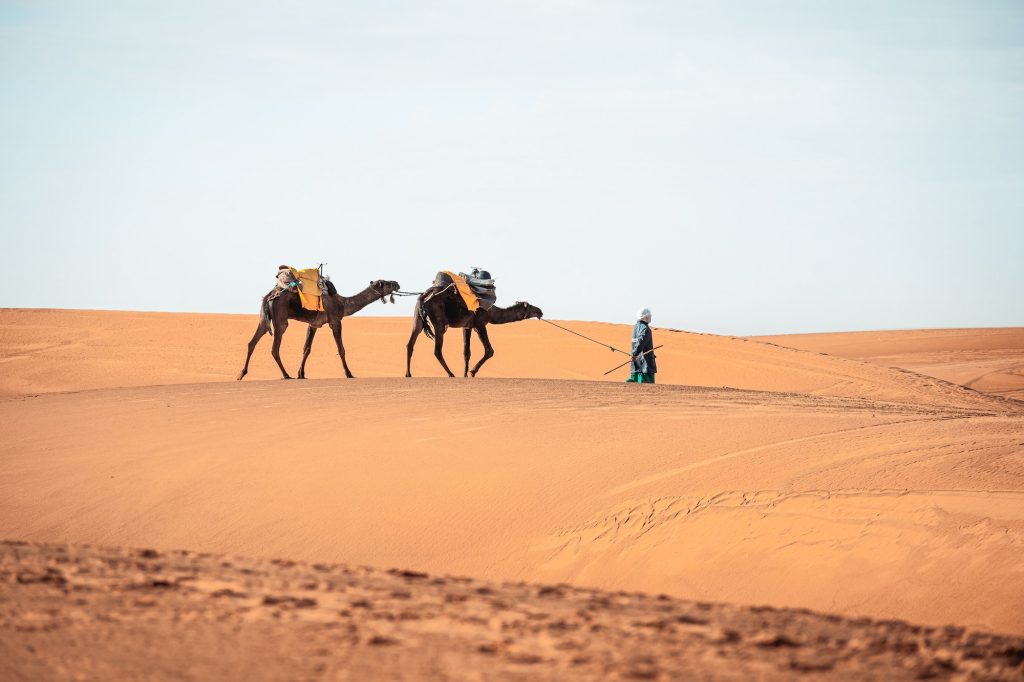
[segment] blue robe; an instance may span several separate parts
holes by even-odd
[[[638,320],[634,326],[631,350],[631,354],[635,356],[654,349],[653,333],[646,322]],[[655,353],[650,352],[631,361],[630,368],[632,373],[653,374],[657,372]]]

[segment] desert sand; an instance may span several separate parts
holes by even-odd
[[[843,679],[1018,679],[1024,639],[954,628],[933,629],[892,621],[853,620],[801,611],[684,601],[662,595],[622,592],[608,593],[563,585],[497,583],[419,572],[175,552],[0,542],[0,677],[6,680],[73,679],[139,679],[524,680],[609,679],[644,680],[712,679],[735,680],[839,677]]]
[[[997,328],[993,329],[943,329],[783,335],[750,338],[783,346],[865,361],[889,367],[896,367],[939,378],[983,392],[1023,400],[1024,396],[1024,328]]]
[[[535,320],[492,329],[495,356],[476,379],[446,378],[421,338],[410,379],[403,379],[408,318],[346,318],[345,344],[355,380],[344,380],[331,338],[320,332],[303,381],[280,381],[265,338],[244,381],[234,381],[257,317],[84,311],[4,310],[0,323],[0,539],[194,552],[465,576],[499,585],[510,581],[668,595],[669,599],[812,610],[845,618],[900,619],[931,626],[1024,635],[1024,404],[1002,383],[957,384],[960,370],[933,369],[945,358],[995,367],[971,351],[999,354],[1017,342],[1019,330],[969,330],[949,348],[907,332],[896,349],[876,347],[866,355],[829,353],[793,348],[786,336],[765,341],[656,329],[661,384],[654,386],[625,385],[625,369],[605,377],[621,356]],[[628,346],[628,326],[568,321],[559,323],[619,347]],[[282,358],[296,372],[305,327],[295,324],[287,333]],[[447,335],[448,364],[461,369],[461,334]],[[930,364],[927,374],[885,359],[898,356]],[[25,561],[51,565],[60,562],[44,546]],[[54,586],[13,581],[15,595]],[[790,659],[772,659],[771,670],[790,670]],[[972,672],[958,663],[939,672]]]

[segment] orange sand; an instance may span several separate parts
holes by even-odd
[[[889,367],[903,368],[966,386],[985,393],[1024,400],[1024,328],[998,328],[994,329],[952,329],[862,332],[788,335],[752,338],[784,346],[870,362]]]
[[[417,349],[411,381],[403,378],[408,319],[354,318],[345,321],[346,348],[356,380],[344,381],[327,333],[318,338],[306,381],[259,381],[276,376],[267,341],[257,349],[250,378],[234,383],[256,316],[0,310],[0,431],[0,538],[174,548],[403,568],[504,580],[531,580],[666,593],[685,598],[810,608],[854,616],[898,617],[928,624],[954,623],[1022,634],[1024,623],[1024,405],[903,370],[735,338],[657,330],[661,386],[624,385],[625,371],[604,384],[567,379],[599,379],[620,357],[535,320],[492,329],[496,355],[475,380],[443,379],[424,338]],[[567,322],[572,328],[621,346],[629,340],[626,326]],[[304,333],[298,324],[286,336],[284,360],[294,374]],[[460,334],[448,335],[452,369],[461,354]]]
[[[246,346],[258,321],[256,315],[175,314],[92,311],[0,309],[0,397],[86,389],[225,381],[234,380],[244,360]],[[992,405],[992,401],[954,384],[905,373],[739,338],[655,328],[655,342],[666,346],[658,351],[660,383],[790,392],[967,407]],[[626,357],[536,320],[492,327],[490,337],[497,353],[480,371],[480,377],[604,380],[619,383],[629,375],[626,367],[604,377],[604,372],[621,363]],[[344,320],[343,336],[349,363],[356,377],[404,377],[406,349],[412,319],[355,317]],[[310,379],[343,377],[341,365],[328,329],[319,331],[306,369]],[[628,351],[630,326],[588,322],[564,322],[566,327]],[[255,351],[246,381],[281,378],[270,353],[271,339],[265,335]],[[414,377],[441,377],[445,375],[433,356],[432,341],[421,335],[416,346],[412,369]],[[306,326],[293,322],[284,337],[281,359],[293,377],[297,373]],[[456,329],[446,334],[445,355],[454,373],[462,375],[462,332]],[[474,336],[473,363],[483,351]]]

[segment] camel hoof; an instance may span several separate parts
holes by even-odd
[[[236,380],[239,381],[240,381],[244,378],[245,374],[246,373],[241,373],[237,376]]]
[[[290,376],[286,375],[281,378],[284,380],[289,380],[294,379]]]
[[[412,377],[411,373],[408,373],[404,376],[407,378],[412,378]]]

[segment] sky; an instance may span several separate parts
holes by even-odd
[[[552,318],[631,323],[639,306],[652,307],[655,326],[736,335],[847,330],[1024,325],[1024,4],[1018,0],[710,1],[323,2],[61,2],[0,0],[0,230],[6,286],[0,289],[0,307],[255,313],[280,264],[324,267],[343,293],[356,293],[374,279],[398,280],[404,290],[421,291],[439,270],[485,267],[497,280],[499,305],[528,299]],[[412,315],[412,298],[393,306],[371,306],[359,314]]]

